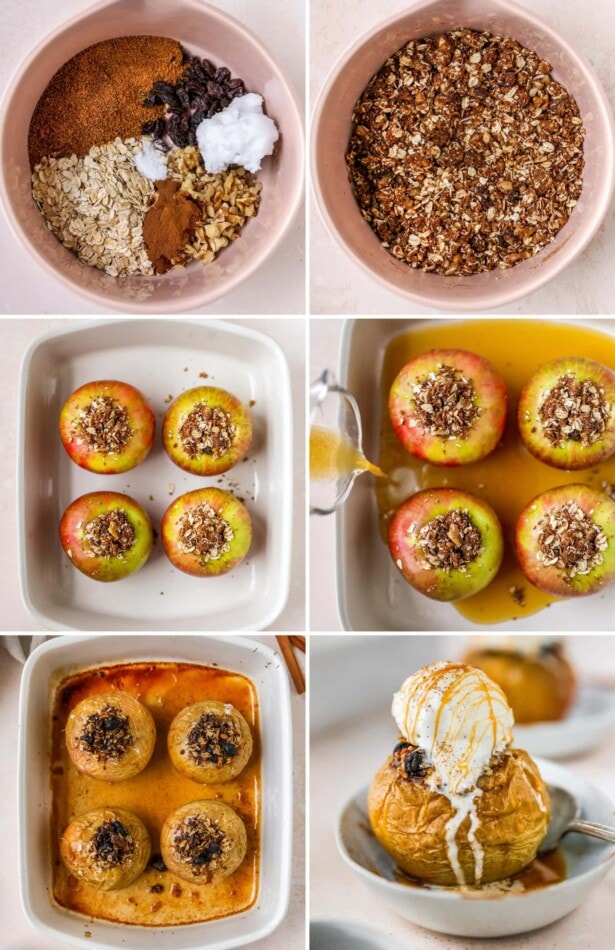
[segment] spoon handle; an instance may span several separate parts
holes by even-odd
[[[593,837],[612,842],[615,842],[615,827],[579,819],[572,821],[567,830],[586,834]]]

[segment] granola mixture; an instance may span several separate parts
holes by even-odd
[[[185,817],[174,831],[172,842],[176,858],[183,863],[191,865],[195,876],[200,875],[205,871],[214,871],[223,865],[226,856],[232,847],[232,842],[216,822],[204,815],[199,814]]]
[[[412,417],[408,423],[410,427],[420,426],[426,432],[435,436],[452,440],[461,440],[467,437],[480,413],[480,409],[475,404],[475,391],[472,382],[458,370],[447,365],[439,364],[436,372],[430,372],[427,377],[418,381],[413,387],[414,403]]]
[[[589,379],[578,380],[570,373],[559,378],[556,385],[551,389],[539,408],[539,416],[545,436],[553,446],[561,446],[568,440],[580,442],[583,447],[589,447],[601,439],[607,427],[611,413],[611,405],[606,399],[603,387],[596,384]]]
[[[240,731],[231,717],[221,717],[212,712],[202,714],[188,733],[186,739],[186,744],[189,757],[198,765],[209,763],[223,766],[229,763],[238,754],[241,737]]]
[[[110,759],[119,760],[132,745],[134,740],[129,718],[122,713],[117,707],[107,703],[101,713],[94,713],[87,717],[83,732],[79,737],[78,742],[81,749],[88,754],[95,755],[100,761],[105,762]]]
[[[563,86],[551,78],[551,65],[512,39],[464,28],[438,36],[412,41],[391,57],[371,80],[355,105],[346,159],[351,183],[362,214],[390,254],[416,268],[445,275],[466,275],[512,266],[534,255],[551,242],[564,225],[578,201],[582,187],[584,129],[577,105]]]
[[[123,509],[117,508],[100,515],[95,518],[87,524],[84,530],[83,537],[89,549],[89,556],[110,557],[122,558],[134,545],[136,538],[136,533],[134,528]]]
[[[593,568],[603,564],[603,555],[608,546],[608,539],[600,527],[573,500],[558,507],[541,519],[537,526],[537,559],[547,567],[554,566],[563,571],[571,578],[577,575],[588,575]]]
[[[421,527],[418,533],[417,546],[424,558],[421,565],[424,569],[457,570],[465,572],[468,564],[474,561],[483,551],[481,533],[474,523],[467,509],[455,509],[443,515],[438,515]],[[414,525],[408,530],[413,531]]]
[[[232,421],[231,413],[218,406],[211,407],[205,403],[198,403],[185,419],[179,431],[183,448],[190,459],[194,458],[202,454],[218,459],[227,453],[233,444],[236,428]]]
[[[105,455],[114,454],[121,454],[129,440],[132,433],[129,414],[125,406],[108,396],[96,396],[80,413],[78,418],[74,421],[73,429],[78,438],[86,443],[92,450]]]
[[[233,528],[215,510],[210,504],[204,503],[190,509],[180,520],[178,525],[179,533],[179,548],[185,553],[192,553],[200,557],[206,562],[219,559],[230,550],[230,545],[234,537]]]
[[[133,856],[135,849],[135,841],[119,820],[107,820],[102,822],[89,842],[89,849],[96,863],[100,866],[107,868],[120,866]]]

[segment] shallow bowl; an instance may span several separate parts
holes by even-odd
[[[502,306],[537,289],[558,274],[588,245],[604,218],[612,196],[614,180],[614,126],[607,97],[591,66],[561,35],[531,11],[506,0],[420,0],[363,35],[335,65],[318,98],[313,117],[311,166],[313,187],[319,209],[330,232],[354,262],[396,294],[434,309],[465,312]],[[386,251],[361,214],[350,185],[344,158],[350,134],[352,112],[357,98],[388,57],[412,39],[451,30],[462,26],[512,37],[552,64],[554,77],[576,98],[586,130],[584,182],[581,197],[571,216],[554,241],[534,257],[511,268],[464,277],[445,277],[411,268]]]
[[[184,312],[208,304],[227,293],[252,274],[281,244],[300,205],[303,193],[304,153],[302,121],[297,99],[285,75],[258,39],[243,25],[216,8],[198,0],[102,0],[51,32],[24,60],[9,84],[0,112],[0,194],[9,223],[32,257],[64,286],[109,310],[154,313]],[[90,45],[113,37],[139,34],[173,37],[193,53],[229,68],[233,75],[243,79],[248,89],[264,96],[267,112],[275,121],[281,134],[274,157],[266,159],[258,176],[264,187],[258,215],[247,223],[240,238],[224,249],[208,267],[195,264],[159,277],[114,278],[82,263],[52,235],[32,198],[27,145],[28,127],[37,101],[55,72],[73,56]]]
[[[464,891],[458,888],[443,888],[404,884],[396,880],[394,863],[371,832],[366,807],[367,791],[365,787],[347,803],[341,814],[337,831],[337,844],[343,859],[374,895],[403,917],[420,926],[446,934],[468,937],[500,937],[531,931],[554,922],[580,906],[613,865],[615,844],[576,834],[567,835],[561,847],[566,860],[567,878],[550,886],[524,892]],[[613,825],[615,811],[613,803],[600,791],[582,779],[578,774],[546,760],[535,759],[544,781],[569,790],[581,804],[582,818]]]

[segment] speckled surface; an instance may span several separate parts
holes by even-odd
[[[17,835],[16,818],[18,703],[22,666],[5,652],[0,636],[0,711],[3,727],[0,731],[0,754],[3,767],[0,771],[0,793],[3,805],[0,815],[0,840],[2,841],[7,869],[0,894],[0,919],[2,923],[1,947],[5,950],[57,950],[68,945],[44,936],[28,922],[20,908],[17,868]],[[291,687],[291,701],[293,725],[293,760],[294,806],[292,875],[291,897],[288,913],[278,929],[269,937],[251,944],[254,950],[302,950],[305,946],[305,861],[304,852],[305,820],[304,797],[305,769],[305,697],[295,694]],[[277,649],[274,637],[257,637],[270,648]]]
[[[310,220],[310,310],[316,314],[420,314],[433,312],[384,289],[351,261],[329,234],[312,200]],[[523,314],[611,313],[615,296],[615,273],[611,265],[615,250],[615,207],[613,203],[598,235],[569,268],[549,283],[532,294],[506,307],[484,312]],[[408,0],[392,0],[384,7],[369,0],[311,0],[311,61],[310,92],[312,105],[335,62],[358,38],[379,22],[408,7]],[[589,59],[601,80],[612,103],[615,97],[615,67],[612,53],[615,28],[609,0],[598,0],[581,8],[576,0],[518,0],[551,23]]]
[[[194,312],[213,314],[283,314],[304,312],[305,296],[304,216],[302,211],[297,216],[282,246],[254,275],[221,299]],[[0,210],[0,255],[2,262],[0,314],[102,314],[106,311],[59,284],[39,266],[16,240],[2,210]],[[283,4],[276,0],[261,0],[257,5],[248,0],[208,0],[243,23],[258,36],[287,74],[299,98],[303,103],[305,82],[305,0],[296,0]],[[0,58],[0,97],[21,61],[37,43],[60,24],[93,4],[88,0],[64,0],[59,4],[42,3],[38,0],[4,0],[0,6],[0,42],[3,54]]]

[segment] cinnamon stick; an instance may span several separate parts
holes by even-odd
[[[297,693],[301,694],[305,692],[305,679],[302,671],[295,656],[289,636],[275,636],[285,661]]]
[[[306,640],[305,636],[295,635],[289,635],[289,639],[292,645],[299,650],[304,653],[306,652]]]

